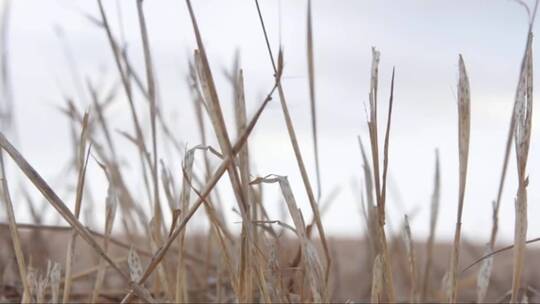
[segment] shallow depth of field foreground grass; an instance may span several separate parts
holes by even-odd
[[[456,53],[456,93],[458,140],[454,143],[460,166],[453,169],[459,177],[456,210],[455,230],[453,243],[437,241],[437,225],[441,192],[440,161],[436,151],[432,185],[418,187],[431,197],[429,238],[418,238],[408,223],[415,219],[404,214],[399,225],[401,231],[392,231],[388,224],[388,210],[394,207],[388,199],[388,168],[393,165],[391,157],[394,107],[399,101],[399,65],[393,68],[389,85],[379,85],[379,65],[383,53],[373,46],[371,65],[364,68],[370,76],[369,92],[358,92],[359,99],[367,96],[365,115],[358,120],[368,128],[368,136],[358,136],[358,161],[364,165],[358,168],[362,181],[358,202],[365,230],[356,238],[332,237],[325,233],[325,213],[334,202],[336,193],[321,194],[322,183],[319,162],[319,140],[314,42],[318,39],[311,26],[318,20],[311,13],[311,1],[307,1],[306,57],[309,93],[305,98],[311,125],[311,149],[302,149],[289,108],[288,93],[281,81],[287,66],[287,50],[271,45],[262,6],[255,0],[252,13],[258,17],[261,37],[268,51],[266,64],[272,68],[273,81],[266,84],[253,113],[247,111],[242,67],[238,64],[227,75],[234,94],[234,125],[226,124],[223,96],[213,77],[222,71],[210,64],[197,16],[197,1],[185,0],[197,45],[189,60],[190,72],[184,84],[190,88],[197,123],[191,127],[200,133],[200,143],[182,144],[174,128],[167,124],[160,106],[160,96],[143,0],[135,0],[139,27],[126,29],[138,32],[143,48],[139,58],[144,68],[140,73],[127,53],[123,34],[117,33],[102,0],[97,0],[98,10],[95,15],[83,15],[106,37],[118,82],[108,91],[90,81],[82,88],[91,98],[91,107],[85,108],[68,96],[61,111],[70,123],[73,146],[64,148],[72,151],[68,169],[77,173],[74,199],[64,200],[62,190],[51,186],[25,157],[16,140],[8,68],[7,23],[3,22],[0,34],[2,71],[0,132],[0,197],[5,221],[0,223],[0,301],[32,303],[102,302],[213,302],[218,303],[287,302],[540,302],[540,272],[534,270],[540,252],[526,247],[535,240],[527,240],[527,211],[529,174],[527,168],[532,128],[533,86],[533,29],[538,1],[532,7],[516,0],[528,12],[529,28],[523,35],[523,52],[512,112],[507,113],[509,122],[506,145],[492,148],[502,153],[499,187],[493,190],[492,231],[486,247],[468,242],[462,231],[462,217],[467,198],[470,141],[482,138],[470,138],[474,82],[469,80],[466,57]],[[289,179],[278,172],[254,172],[248,143],[270,103],[280,109],[286,132],[280,135],[290,140],[290,153],[294,156],[303,187],[301,192],[293,191]],[[499,227],[498,220],[504,185],[515,184],[515,227]],[[112,117],[106,114],[109,104],[118,100],[127,103],[131,125],[128,131],[111,128]],[[279,189],[286,218],[277,219],[270,216],[263,189]],[[50,225],[43,217],[43,210],[37,210],[29,192],[36,191],[63,220],[61,225]],[[105,214],[90,213],[102,227],[90,229],[82,211],[91,200],[87,197],[104,198]],[[232,222],[224,216],[223,201],[231,199],[217,192],[217,183],[226,183],[231,189],[239,222]],[[99,167],[109,186],[106,194],[91,190],[87,174],[89,164]],[[501,248],[497,242],[497,233],[503,229],[515,229],[513,246]],[[33,222],[18,222],[15,206],[27,203]],[[129,145],[136,171],[125,172],[125,149],[119,149],[119,145]],[[208,223],[208,230],[192,229],[196,212],[204,215]],[[165,145],[182,167],[169,167],[162,159]],[[517,180],[506,178],[507,168],[517,165]],[[4,1],[3,20],[7,20],[10,2]],[[139,181],[145,188],[136,192],[130,182]],[[309,201],[309,210],[299,208],[299,200]],[[33,188],[17,186],[23,177]],[[305,162],[307,152],[312,153],[313,163]],[[382,90],[389,100],[380,98]],[[12,178],[12,170],[21,176]],[[216,139],[218,146],[209,145]]]

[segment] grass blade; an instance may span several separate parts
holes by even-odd
[[[437,224],[438,218],[440,198],[440,187],[441,183],[440,178],[440,171],[439,154],[437,149],[434,156],[436,156],[435,163],[434,186],[431,203],[430,226],[428,240],[426,246],[426,261],[424,269],[422,290],[421,299],[425,302],[431,279],[431,268],[433,261],[433,253],[435,238],[435,232]]]
[[[75,207],[75,218],[79,218],[81,209],[86,172],[90,150],[89,148],[85,156],[86,145],[88,134],[88,124],[89,116],[86,112],[83,119],[83,125],[80,137],[80,141],[77,160],[79,160],[78,166],[79,168],[76,192]],[[65,277],[62,301],[62,303],[68,303],[71,290],[71,282],[73,258],[75,251],[76,241],[77,235],[76,231],[73,231],[68,244],[65,266]]]
[[[23,295],[20,303],[30,303],[30,290],[27,279],[26,264],[20,238],[18,231],[12,202],[5,172],[5,166],[3,158],[3,152],[0,150],[0,159],[1,181],[3,200],[6,208],[9,225],[9,229],[13,247],[17,263],[19,274],[23,287]]]
[[[520,74],[519,81],[516,93],[516,110],[514,114],[516,122],[514,137],[516,152],[518,172],[518,189],[515,204],[515,210],[516,216],[515,221],[514,250],[514,267],[512,285],[512,293],[511,302],[516,302],[521,283],[521,277],[524,265],[524,253],[526,241],[527,227],[527,192],[528,178],[526,172],[531,133],[532,111],[533,72],[532,59],[532,33],[529,33],[528,38],[525,56]]]
[[[318,141],[317,120],[316,99],[315,88],[315,72],[314,61],[313,40],[312,17],[312,11],[311,0],[308,0],[307,17],[307,50],[308,70],[309,90],[311,114],[311,122],[315,163],[317,186],[317,200],[319,201],[321,197],[321,177],[319,159],[319,148]]]
[[[461,235],[461,222],[463,210],[467,172],[469,148],[470,130],[470,90],[469,81],[462,56],[460,54],[459,59],[458,103],[458,132],[459,154],[459,191],[457,219],[453,246],[453,250],[451,254],[450,268],[448,277],[449,289],[447,295],[447,301],[451,303],[455,303],[457,299],[457,270],[459,262]]]

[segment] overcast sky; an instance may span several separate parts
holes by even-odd
[[[463,54],[471,83],[472,111],[470,158],[463,222],[463,237],[483,242],[487,240],[491,223],[491,202],[495,197],[502,163],[504,146],[527,28],[527,15],[522,7],[509,0],[461,1],[322,1],[313,0],[315,58],[323,197],[338,185],[342,190],[323,221],[329,232],[336,235],[359,236],[364,226],[357,199],[350,184],[362,182],[358,134],[368,143],[364,105],[367,101],[372,45],[381,51],[380,82],[381,114],[386,112],[392,66],[396,68],[395,104],[390,146],[389,175],[390,196],[387,205],[392,227],[397,227],[404,214],[417,212],[412,223],[413,233],[424,239],[428,228],[430,198],[433,186],[434,150],[440,149],[442,176],[442,195],[438,233],[443,238],[452,238],[457,208],[457,115],[456,92],[458,55]],[[67,43],[82,77],[107,88],[118,79],[105,33],[82,15],[98,16],[97,3],[92,0],[13,0],[9,38],[10,62],[21,150],[31,164],[57,188],[75,183],[75,177],[61,172],[71,152],[68,121],[55,107],[65,104],[62,95],[77,96],[77,79],[71,74],[64,51]],[[229,126],[233,128],[232,93],[222,71],[231,67],[236,49],[240,52],[245,76],[248,111],[252,113],[272,84],[272,72],[253,1],[196,0],[194,6]],[[200,143],[196,130],[192,104],[185,80],[188,71],[187,62],[196,45],[185,3],[179,0],[149,0],[144,3],[159,87],[160,106],[179,139],[190,147]],[[266,1],[260,1],[274,50],[281,42],[285,56],[284,85],[291,113],[313,184],[315,180],[309,113],[306,54],[306,1]],[[289,141],[281,110],[276,98],[263,115],[250,144],[254,175],[280,174],[288,176],[304,214],[310,217],[309,207]],[[130,56],[141,73],[144,67],[134,1],[104,0],[116,35],[120,35],[118,17],[122,18]],[[531,151],[529,157],[529,214],[531,219],[540,212],[540,160],[538,118],[534,112]],[[509,240],[513,237],[514,199],[517,186],[515,157],[512,153],[501,213],[501,238]],[[132,132],[126,99],[121,93],[107,114],[116,129]],[[102,174],[95,163],[89,166],[98,206],[106,195]],[[277,186],[271,185],[266,203],[273,216],[279,217]],[[124,138],[114,134],[123,155],[128,160],[137,153]],[[179,173],[181,156],[168,154],[161,148],[163,158]],[[540,236],[540,223],[530,220],[528,237]],[[142,99],[138,98],[140,113],[148,130],[148,111]],[[18,207],[18,219],[30,220],[25,208]],[[135,179],[132,188],[142,196],[141,179]],[[230,211],[226,216],[231,224],[240,220]],[[63,190],[62,197],[72,202],[71,195]],[[229,195],[225,178],[220,186]],[[59,28],[64,38],[59,40]]]

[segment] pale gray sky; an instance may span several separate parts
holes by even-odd
[[[313,0],[315,56],[323,190],[323,196],[339,185],[343,190],[322,222],[329,232],[336,235],[359,236],[364,226],[359,210],[359,203],[351,191],[351,180],[361,181],[361,161],[356,136],[361,135],[367,144],[367,132],[364,104],[367,100],[372,45],[381,51],[380,84],[381,105],[387,104],[392,66],[396,67],[395,105],[390,147],[389,187],[400,193],[400,199],[392,194],[387,205],[393,226],[397,226],[403,215],[420,208],[412,224],[413,233],[423,238],[427,233],[435,147],[441,150],[442,194],[439,235],[449,239],[453,234],[457,204],[457,118],[456,91],[458,54],[463,54],[470,77],[472,97],[472,127],[468,182],[463,221],[464,237],[486,241],[491,225],[491,201],[495,198],[510,114],[527,28],[527,17],[523,8],[509,0],[443,1],[321,1]],[[63,47],[54,30],[60,26],[82,76],[107,86],[118,79],[105,33],[85,19],[82,13],[98,17],[96,0],[19,0],[12,3],[9,48],[22,152],[41,174],[59,188],[74,183],[75,176],[57,178],[71,151],[67,120],[54,108],[63,104],[62,92],[75,96],[75,81],[68,70]],[[235,51],[240,50],[245,73],[248,108],[251,114],[272,84],[272,73],[253,1],[198,0],[193,2],[229,124],[233,126],[231,91],[221,71],[231,66]],[[194,116],[185,80],[188,57],[195,47],[191,25],[184,2],[180,0],[144,1],[162,102],[161,106],[180,140],[191,146],[200,143],[194,127]],[[261,1],[274,50],[281,40],[285,56],[284,85],[304,156],[315,185],[309,115],[305,37],[306,1]],[[277,98],[263,115],[251,141],[254,175],[278,174],[288,176],[304,214],[310,214],[307,200],[296,165]],[[118,36],[117,2],[121,2],[122,17],[131,58],[142,72],[142,54],[134,1],[105,1],[108,14]],[[529,160],[529,213],[532,217],[540,212],[540,173],[538,118],[534,112],[532,142]],[[508,240],[513,236],[513,199],[516,189],[515,158],[512,154],[505,194],[501,209],[501,237]],[[107,115],[118,129],[132,132],[125,97],[121,95]],[[103,201],[106,194],[99,169],[92,163],[90,170],[96,198]],[[277,187],[269,187],[271,193],[266,202],[274,215],[278,217]],[[116,133],[115,137],[127,159],[133,158],[136,150]],[[540,223],[530,220],[529,237],[540,235]],[[162,154],[174,168],[179,168],[181,157]],[[148,130],[147,108],[139,96],[138,102]],[[18,218],[29,220],[24,208],[18,207]],[[239,221],[232,212],[227,216],[231,223]],[[133,190],[142,184],[140,180],[133,180]],[[225,179],[221,186],[227,195],[227,183]],[[62,197],[72,200],[63,190]]]

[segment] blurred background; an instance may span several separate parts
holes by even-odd
[[[464,239],[486,243],[491,227],[492,202],[496,195],[521,58],[524,50],[528,21],[526,11],[515,2],[506,0],[448,1],[313,1],[313,25],[321,173],[323,198],[338,190],[338,194],[322,221],[331,236],[361,237],[365,225],[360,209],[362,165],[357,135],[368,144],[366,109],[368,97],[372,45],[381,51],[379,91],[380,105],[379,127],[384,129],[392,68],[396,69],[395,96],[390,145],[388,210],[390,229],[397,231],[404,215],[409,213],[413,235],[419,241],[428,234],[430,197],[433,190],[435,148],[440,150],[442,196],[437,234],[440,240],[451,240],[454,231],[458,197],[457,120],[456,88],[458,55],[463,55],[469,74],[472,98],[472,117],[469,167],[463,221]],[[19,0],[10,2],[10,12],[3,21],[7,32],[7,65],[12,88],[15,124],[7,133],[25,157],[72,208],[77,173],[67,170],[73,152],[68,118],[60,111],[71,97],[81,110],[90,106],[89,83],[103,96],[120,82],[105,32],[91,20],[100,14],[95,0]],[[233,92],[225,73],[233,68],[235,54],[239,54],[244,74],[249,117],[273,84],[273,73],[254,3],[250,1],[197,0],[193,2],[228,124],[234,126]],[[192,147],[200,143],[188,82],[189,64],[196,46],[184,0],[144,1],[158,88],[159,107],[179,143],[184,147]],[[285,68],[282,81],[312,184],[316,185],[310,123],[306,49],[306,1],[265,0],[261,5],[273,49],[283,48]],[[311,219],[309,206],[286,130],[279,101],[276,97],[263,115],[250,140],[253,177],[271,174],[288,175],[300,208],[306,217]],[[108,1],[104,3],[115,36],[126,40],[128,57],[140,75],[144,75],[144,64],[135,1]],[[540,133],[538,129],[538,113],[534,113],[529,166],[529,238],[540,236],[540,222],[532,220],[540,211]],[[88,183],[92,188],[92,209],[86,210],[85,224],[98,229],[102,228],[107,183],[99,166],[91,158],[88,170]],[[509,242],[513,239],[514,201],[517,185],[515,156],[512,152],[501,209],[500,238]],[[113,136],[127,172],[133,172],[127,183],[148,210],[134,146],[117,132]],[[127,100],[120,89],[105,114],[115,130],[133,133]],[[32,218],[19,190],[26,180],[9,160],[9,182],[14,192],[17,222],[29,222]],[[219,185],[220,192],[231,200],[222,199],[228,224],[239,229],[240,216],[231,210],[235,205],[228,179],[223,179]],[[285,218],[279,188],[271,185],[265,188],[266,203],[271,218]],[[159,155],[175,175],[180,176],[183,156],[163,144]],[[38,208],[50,223],[63,223],[36,191],[31,191]],[[139,93],[136,102],[147,140],[150,133],[148,106]],[[207,227],[202,211],[191,226]],[[209,143],[218,148],[213,131],[208,127]],[[195,159],[195,168],[201,170],[203,161]],[[7,221],[3,208],[0,219]]]

